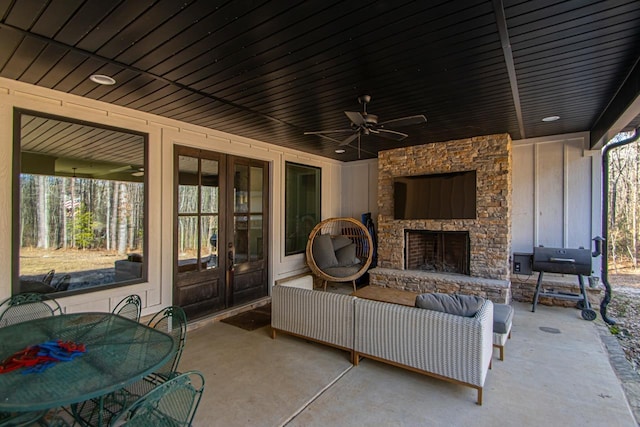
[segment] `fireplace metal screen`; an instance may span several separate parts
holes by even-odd
[[[450,273],[470,275],[469,261],[470,257],[469,245],[469,233],[465,231],[438,231],[416,230],[405,230],[405,269]]]

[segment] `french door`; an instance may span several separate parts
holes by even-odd
[[[254,300],[267,295],[268,261],[268,162],[185,147],[175,146],[175,184],[174,304],[183,307],[190,318],[199,317]]]

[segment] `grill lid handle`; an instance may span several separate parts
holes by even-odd
[[[576,262],[575,259],[571,258],[564,258],[550,257],[549,260],[550,262],[563,263],[574,263]]]

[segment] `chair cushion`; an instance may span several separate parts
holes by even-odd
[[[332,239],[333,250],[336,251],[340,250],[340,249],[349,245],[352,244],[352,240],[346,236],[338,235]]]
[[[511,325],[514,313],[514,309],[510,305],[502,304],[494,304],[493,321],[493,332],[495,333],[506,334],[508,331]]]
[[[473,317],[484,304],[484,298],[468,295],[449,294],[439,293],[428,293],[417,295],[415,303],[416,307],[436,311],[467,317]]]
[[[347,277],[355,274],[359,272],[362,266],[359,264],[355,264],[355,265],[339,267],[330,267],[323,270],[327,274],[334,277],[341,278]]]
[[[320,269],[337,266],[338,262],[333,247],[330,234],[316,235],[314,239],[313,238],[312,251],[313,257],[316,264]]]
[[[356,245],[352,243],[339,249],[335,253],[337,260],[337,266],[340,267],[350,266],[357,263],[356,254]]]

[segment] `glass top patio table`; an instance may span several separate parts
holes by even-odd
[[[21,369],[0,374],[0,411],[31,411],[59,407],[97,397],[119,389],[155,371],[165,363],[175,351],[175,343],[169,335],[123,317],[109,313],[78,313],[42,318],[0,328],[0,361],[29,346],[37,345],[49,340],[71,341],[85,344],[86,352],[70,361],[58,362],[42,372],[23,374]]]

